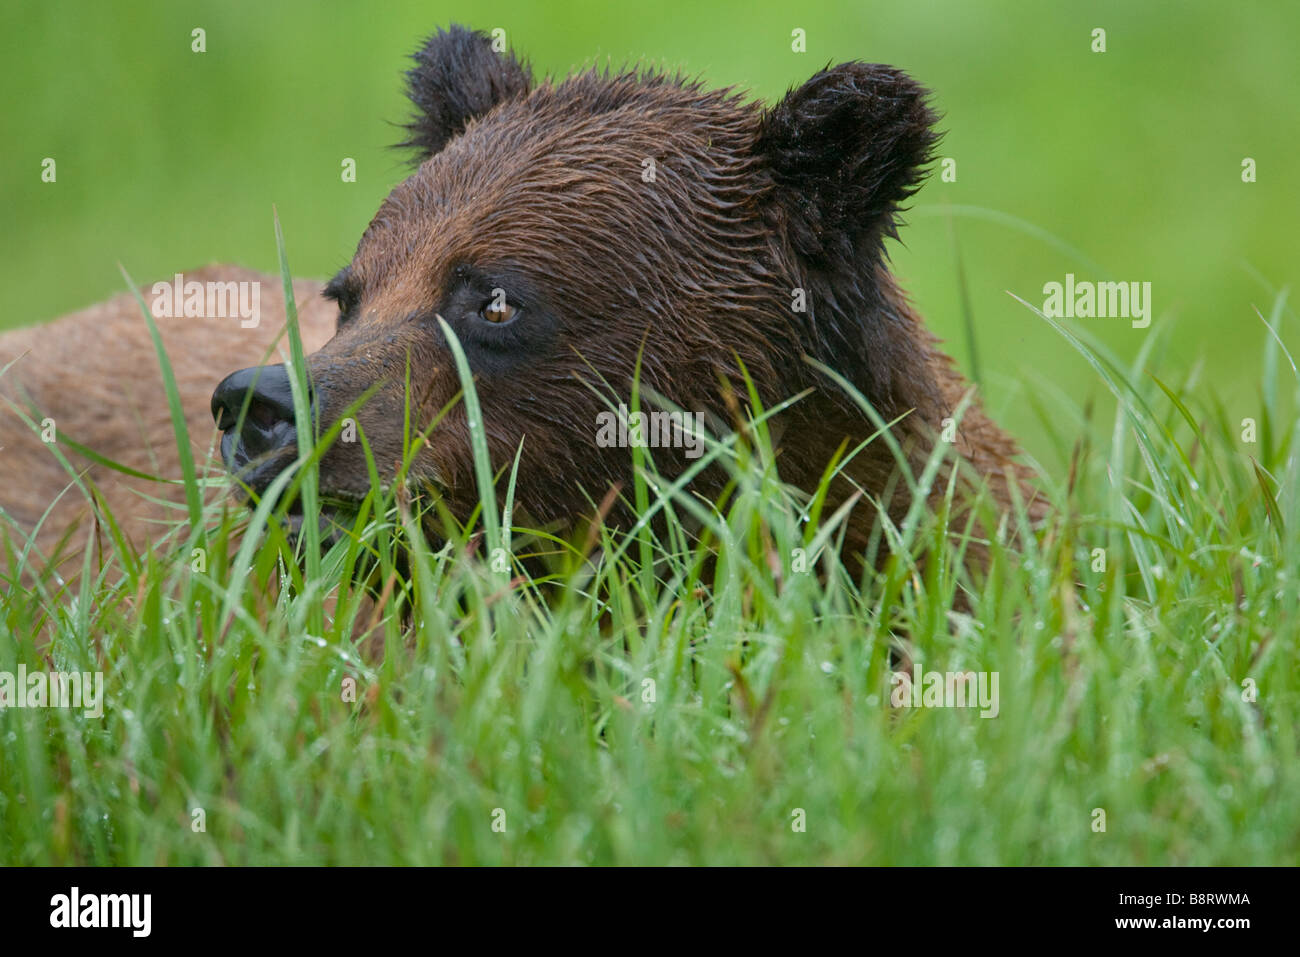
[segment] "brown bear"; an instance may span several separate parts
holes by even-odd
[[[631,484],[629,450],[599,441],[597,424],[616,401],[626,402],[638,366],[642,389],[711,423],[731,424],[747,372],[766,407],[803,394],[779,419],[781,479],[811,490],[842,442],[852,449],[877,428],[835,375],[862,393],[892,430],[917,476],[945,419],[955,416],[968,387],[909,306],[887,269],[884,240],[896,234],[898,207],[917,189],[936,137],[925,91],[898,69],[850,62],[822,71],[767,110],[730,90],[716,91],[657,71],[583,71],[557,82],[536,82],[515,56],[494,52],[488,37],[456,27],[435,34],[417,54],[408,81],[417,113],[408,128],[419,166],[382,204],[351,261],[325,289],[339,307],[339,332],[309,360],[314,414],[323,425],[336,421],[366,390],[378,390],[355,416],[381,466],[391,470],[402,459],[408,386],[415,428],[452,403],[461,385],[440,319],[455,333],[474,373],[492,465],[504,476],[522,444],[515,499],[535,523],[565,523],[590,510],[609,488]],[[279,367],[237,371],[212,397],[227,463],[259,491],[297,454],[287,372]],[[408,475],[413,489],[435,489],[457,517],[466,518],[478,504],[465,406],[457,404],[435,428]],[[1014,444],[974,403],[965,412],[954,446],[1005,502],[1020,477]],[[900,517],[909,502],[894,451],[878,440],[858,454],[834,485],[837,501],[860,489]],[[362,497],[371,485],[361,443],[335,443],[322,458],[322,494],[342,503]],[[671,477],[690,465],[689,448],[655,448],[655,466]],[[861,550],[876,518],[874,505],[860,503],[848,546]],[[255,375],[249,422],[236,422]],[[719,477],[705,474],[695,484],[716,492]],[[612,520],[630,518],[625,501]]]
[[[610,489],[631,486],[632,456],[622,441],[602,441],[601,418],[627,399],[638,374],[643,399],[702,416],[711,429],[739,425],[748,376],[766,408],[798,396],[773,426],[782,481],[812,490],[839,448],[854,449],[888,421],[894,441],[872,440],[846,465],[832,486],[832,506],[859,493],[845,547],[861,553],[877,521],[877,502],[899,519],[911,504],[898,457],[916,476],[969,388],[911,308],[888,271],[885,240],[896,235],[900,205],[917,190],[936,139],[925,91],[898,69],[852,61],[821,71],[769,109],[736,93],[650,70],[584,70],[561,80],[535,82],[527,67],[481,34],[454,26],[433,36],[418,52],[408,80],[416,110],[406,143],[420,165],[383,203],[347,266],[324,289],[337,308],[337,333],[308,358],[312,414],[319,430],[352,413],[386,479],[396,473],[408,428],[417,432],[448,406],[406,477],[413,493],[436,492],[459,519],[479,504],[461,384],[442,322],[455,334],[473,371],[491,463],[504,475],[521,447],[515,500],[531,522],[567,524],[592,511]],[[226,464],[255,492],[263,491],[296,455],[294,410],[283,365],[244,368],[221,381],[211,399]],[[970,402],[952,446],[1005,507],[1016,496],[1033,500],[1013,441]],[[362,443],[335,442],[321,459],[321,495],[342,510],[371,489]],[[38,476],[12,476],[5,505],[28,524],[67,479],[47,468]],[[220,359],[203,331],[176,342],[191,416],[196,395],[188,371],[216,371]],[[65,390],[72,376],[114,389],[113,373],[68,359],[50,378]],[[134,439],[132,414],[102,394],[94,412],[129,445]],[[692,450],[684,440],[651,450],[658,470],[672,476],[691,466]],[[143,369],[150,346],[135,321],[133,369]],[[706,469],[695,490],[716,494],[724,478]],[[62,395],[56,383],[45,402],[85,404],[87,397]],[[149,409],[156,440],[163,434],[164,403]],[[625,501],[609,515],[617,524],[632,515]],[[866,412],[851,390],[868,400],[878,418]]]

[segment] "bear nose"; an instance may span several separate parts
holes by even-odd
[[[223,457],[229,467],[235,465],[236,451],[242,451],[244,461],[296,443],[295,417],[289,375],[284,365],[248,367],[228,375],[215,389],[211,399],[211,410],[218,428],[227,434],[222,443]],[[247,400],[247,410],[237,436],[234,432]]]

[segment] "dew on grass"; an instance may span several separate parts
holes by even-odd
[[[721,727],[723,734],[728,737],[742,743],[747,741],[749,737],[745,730],[730,722],[724,722]]]

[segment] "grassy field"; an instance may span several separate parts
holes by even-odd
[[[990,581],[974,586],[960,566],[968,531],[922,513],[882,534],[893,555],[882,570],[855,581],[833,548],[843,518],[780,484],[758,412],[748,433],[711,442],[707,456],[733,471],[733,493],[716,509],[662,480],[642,449],[634,503],[667,523],[571,542],[513,526],[509,494],[497,503],[484,449],[476,449],[484,507],[473,543],[464,529],[431,546],[410,503],[371,496],[348,534],[321,556],[311,522],[297,549],[273,519],[267,536],[235,534],[240,512],[208,513],[192,531],[180,507],[174,537],[144,556],[119,550],[105,572],[10,595],[0,620],[0,672],[26,667],[104,673],[103,717],[57,708],[0,709],[0,862],[28,864],[545,863],[760,864],[1296,864],[1300,851],[1295,622],[1300,539],[1295,421],[1279,411],[1300,389],[1291,357],[1275,338],[1261,355],[1261,409],[1253,441],[1202,386],[1158,368],[1159,335],[1136,367],[1039,315],[1118,398],[1105,445],[1087,442],[1089,410],[1044,400],[1073,464],[1066,480],[1042,477],[1056,514],[1020,551],[1006,547],[1015,518],[992,540]],[[905,650],[922,670],[997,675],[996,712],[891,703],[891,648]],[[306,499],[314,495],[317,452],[309,440],[289,481]],[[381,655],[352,639],[358,615],[380,622]],[[350,583],[364,565],[383,597],[376,607]],[[919,572],[914,557],[930,547],[950,557]],[[268,497],[251,520],[254,529],[276,514]],[[551,572],[538,576],[527,558],[545,552]],[[969,593],[971,615],[952,612],[957,593]]]
[[[991,579],[973,583],[959,562],[965,531],[927,514],[881,532],[893,559],[863,580],[846,570],[833,547],[842,520],[782,485],[761,431],[712,441],[709,455],[735,474],[731,497],[713,507],[657,480],[648,456],[632,502],[666,523],[572,542],[514,526],[509,500],[487,495],[480,522],[431,543],[407,503],[373,498],[340,543],[325,551],[287,539],[268,500],[256,515],[199,506],[202,473],[188,479],[173,534],[144,555],[111,546],[106,568],[26,590],[0,586],[0,674],[25,668],[103,672],[103,717],[57,708],[0,708],[0,864],[413,863],[1300,864],[1299,379],[1294,361],[1296,242],[1300,6],[1226,11],[1216,2],[860,3],[659,5],[397,2],[362,8],[316,0],[6,5],[0,75],[15,93],[0,114],[0,271],[9,299],[0,328],[43,321],[121,291],[119,262],[143,282],[212,261],[274,269],[282,256],[266,225],[278,203],[299,273],[323,278],[346,262],[380,201],[406,173],[396,142],[405,56],[438,24],[502,27],[540,75],[595,62],[648,60],[773,99],[829,62],[858,59],[898,64],[933,89],[956,179],[934,175],[914,200],[891,260],[903,286],[982,393],[991,415],[1022,439],[1054,512],[1044,528],[991,540]],[[1046,282],[1082,278],[1153,283],[1154,322],[1049,320],[1038,312]],[[902,653],[928,671],[998,675],[998,710],[893,706],[891,668]],[[318,454],[307,441],[291,484],[310,502]],[[0,515],[0,544],[36,571],[18,532]],[[352,580],[362,565],[383,597],[376,606]],[[952,558],[918,571],[917,556],[935,547]],[[352,635],[371,619],[381,638],[363,646]],[[791,29],[807,30],[807,54],[790,50]],[[339,177],[344,157],[358,161],[355,184]],[[206,29],[207,52],[192,52],[193,28]],[[1089,49],[1097,27],[1107,29],[1107,52]]]

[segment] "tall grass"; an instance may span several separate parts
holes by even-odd
[[[515,461],[499,503],[469,369],[457,350],[483,505],[472,523],[427,538],[428,501],[390,488],[363,501],[354,527],[323,552],[281,528],[289,496],[316,496],[315,468],[338,428],[316,437],[304,416],[298,459],[248,516],[212,505],[158,549],[136,557],[120,545],[102,571],[88,564],[76,591],[9,587],[0,619],[0,667],[103,671],[107,698],[102,719],[63,709],[0,710],[0,862],[28,864],[540,863],[1187,864],[1295,863],[1300,856],[1296,613],[1300,544],[1295,417],[1300,381],[1280,371],[1278,344],[1265,351],[1254,445],[1207,385],[1149,367],[1159,337],[1127,368],[1074,327],[1057,329],[1118,400],[1111,424],[1058,396],[1038,404],[1071,463],[1068,475],[1041,477],[1055,514],[1038,535],[992,537],[988,582],[970,581],[959,558],[969,532],[918,509],[880,537],[892,557],[860,580],[837,555],[844,513],[825,514],[825,485],[809,497],[782,485],[762,411],[751,394],[752,428],[710,441],[703,460],[726,467],[733,482],[721,506],[710,506],[656,471],[651,450],[636,450],[637,482],[626,493],[647,521],[574,540],[513,524]],[[977,709],[890,707],[891,654],[902,641],[925,670],[995,672],[1000,676],[999,715],[982,719]],[[294,341],[295,389],[306,395],[300,342]],[[202,480],[186,469],[187,516]],[[937,547],[949,560],[918,565],[914,556]],[[355,637],[373,620],[382,650]],[[956,594],[974,589],[968,614],[953,611]],[[1281,341],[1282,297],[1267,321]],[[42,614],[53,615],[47,638],[35,634]],[[935,481],[935,461],[913,482]]]

